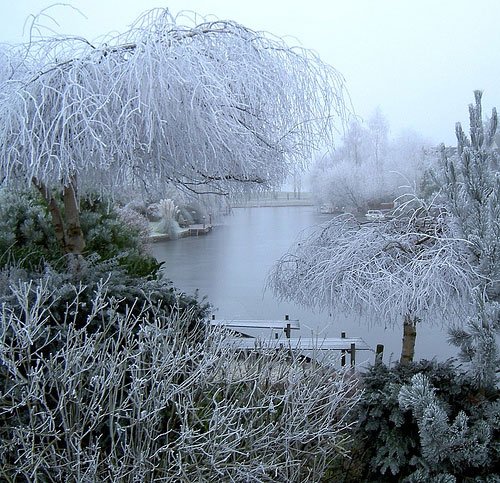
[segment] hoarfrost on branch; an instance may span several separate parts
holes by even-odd
[[[337,128],[336,123],[346,116],[343,79],[334,69],[322,63],[313,52],[286,45],[281,39],[257,32],[231,21],[208,20],[200,23],[171,15],[166,9],[146,13],[124,34],[98,45],[79,38],[50,38],[31,43],[24,52],[14,52],[25,61],[0,87],[0,169],[4,180],[39,181],[46,185],[68,186],[78,179],[79,186],[111,190],[134,179],[150,183],[171,182],[191,191],[225,193],[244,182],[265,186],[283,181],[292,165],[303,164],[314,149],[329,141]]]
[[[196,331],[185,331],[192,316],[188,311],[164,317],[156,302],[148,298],[123,312],[117,300],[107,294],[109,287],[106,281],[99,282],[88,310],[87,324],[98,329],[93,331],[78,326],[82,286],[73,286],[74,299],[68,306],[64,321],[51,315],[51,307],[59,300],[50,278],[3,285],[0,271],[0,288],[4,289],[0,333],[0,420],[2,424],[0,479],[46,480],[57,481],[202,481],[319,481],[334,458],[346,453],[353,423],[350,413],[360,396],[357,378],[348,372],[335,371],[318,364],[308,364],[290,356],[288,351],[262,350],[241,354],[225,342],[226,332],[209,328],[202,339]]]
[[[297,242],[277,263],[270,274],[268,283],[279,297],[313,307],[327,307],[333,310],[370,311],[383,319],[383,323],[390,324],[399,321],[410,312],[420,318],[433,317],[440,309],[444,314],[462,301],[465,309],[469,301],[468,294],[472,285],[471,274],[474,270],[463,247],[463,241],[452,238],[446,221],[425,216],[421,210],[410,217],[403,217],[381,223],[360,223],[350,216],[343,215],[335,218]]]

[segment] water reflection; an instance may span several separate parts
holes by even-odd
[[[209,235],[182,239],[153,244],[150,249],[157,259],[164,261],[167,275],[177,287],[190,294],[199,289],[200,295],[206,295],[216,310],[217,318],[240,319],[281,319],[288,313],[291,318],[300,320],[301,326],[300,335],[311,337],[311,332],[322,337],[339,337],[342,330],[352,337],[361,336],[373,349],[378,342],[386,346],[384,361],[399,358],[402,327],[384,327],[384,321],[362,319],[324,312],[313,312],[289,302],[278,302],[269,291],[264,291],[266,278],[273,263],[283,255],[302,231],[327,220],[331,215],[320,214],[314,207],[271,207],[266,208],[247,208],[235,209],[231,215],[224,217]],[[447,344],[445,331],[438,327],[420,326],[418,330],[416,352],[417,358],[434,358],[443,359],[455,355],[455,349]]]

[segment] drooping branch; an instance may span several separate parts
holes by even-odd
[[[352,218],[343,216],[334,219],[326,225],[303,237],[278,261],[269,276],[268,284],[279,298],[295,301],[307,306],[318,307],[327,307],[333,310],[366,311],[380,315],[388,323],[400,322],[404,316],[410,312],[424,319],[439,312],[444,316],[452,312],[452,307],[463,305],[465,311],[468,304],[470,290],[478,276],[470,265],[463,241],[452,238],[444,225],[439,229],[446,230],[439,236],[431,237],[415,229],[419,219],[404,218],[380,223],[360,224]]]
[[[139,165],[142,178],[154,178],[159,181],[179,180],[196,183],[200,179],[216,185],[215,191],[232,191],[238,182],[276,184],[285,179],[292,165],[304,163],[315,149],[328,142],[346,115],[344,79],[332,68],[324,64],[312,52],[286,46],[282,40],[249,29],[230,21],[204,22],[192,25],[183,25],[166,11],[157,11],[144,17],[128,32],[102,45],[92,44],[73,39],[58,39],[41,42],[29,52],[33,70],[0,95],[0,111],[3,121],[0,131],[0,169],[9,179],[23,177],[27,180],[35,177],[49,186],[70,184],[73,174],[77,175],[82,189],[99,184],[101,190],[111,190],[118,185],[128,183]]]

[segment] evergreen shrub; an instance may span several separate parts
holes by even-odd
[[[403,365],[398,364],[390,368],[382,364],[371,367],[362,377],[363,396],[356,408],[355,416],[358,421],[353,437],[352,456],[346,461],[344,482],[364,481],[369,482],[498,481],[500,420],[500,396],[496,387],[478,389],[474,382],[469,380],[452,359],[446,362],[424,361]]]
[[[31,271],[42,271],[45,264],[63,272],[66,268],[64,255],[55,237],[50,215],[46,206],[39,196],[32,191],[10,191],[0,189],[0,254],[0,268],[15,265]],[[162,264],[146,253],[144,241],[146,234],[144,221],[138,213],[133,221],[127,214],[113,208],[112,204],[97,197],[89,196],[81,200],[80,211],[80,220],[86,243],[85,256],[102,260],[116,259],[117,263],[131,276],[155,278]]]

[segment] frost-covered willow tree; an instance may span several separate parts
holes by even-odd
[[[443,315],[450,314],[453,306],[466,311],[472,282],[469,276],[473,271],[461,242],[453,238],[444,218],[435,219],[430,216],[427,207],[422,206],[411,214],[381,223],[360,223],[351,216],[341,215],[320,227],[294,245],[275,265],[269,277],[269,283],[277,295],[283,299],[294,300],[304,305],[322,308],[327,307],[331,310],[370,314],[370,321],[388,326],[403,322],[404,333],[401,363],[413,360],[417,322],[422,321],[431,321],[438,311]]]
[[[285,179],[291,167],[301,163],[335,131],[335,122],[344,117],[344,86],[342,77],[310,51],[288,46],[280,39],[249,29],[232,21],[175,19],[167,10],[156,10],[144,15],[124,34],[97,45],[80,38],[49,38],[29,46],[24,53],[23,72],[17,79],[3,82],[0,87],[0,171],[3,182],[34,184],[49,205],[58,239],[67,254],[82,254],[85,245],[78,218],[78,192],[86,189],[112,191],[129,182],[164,184],[168,182],[197,193],[227,193],[243,185],[264,186],[278,183]],[[56,193],[62,193],[64,211],[59,205]]]

